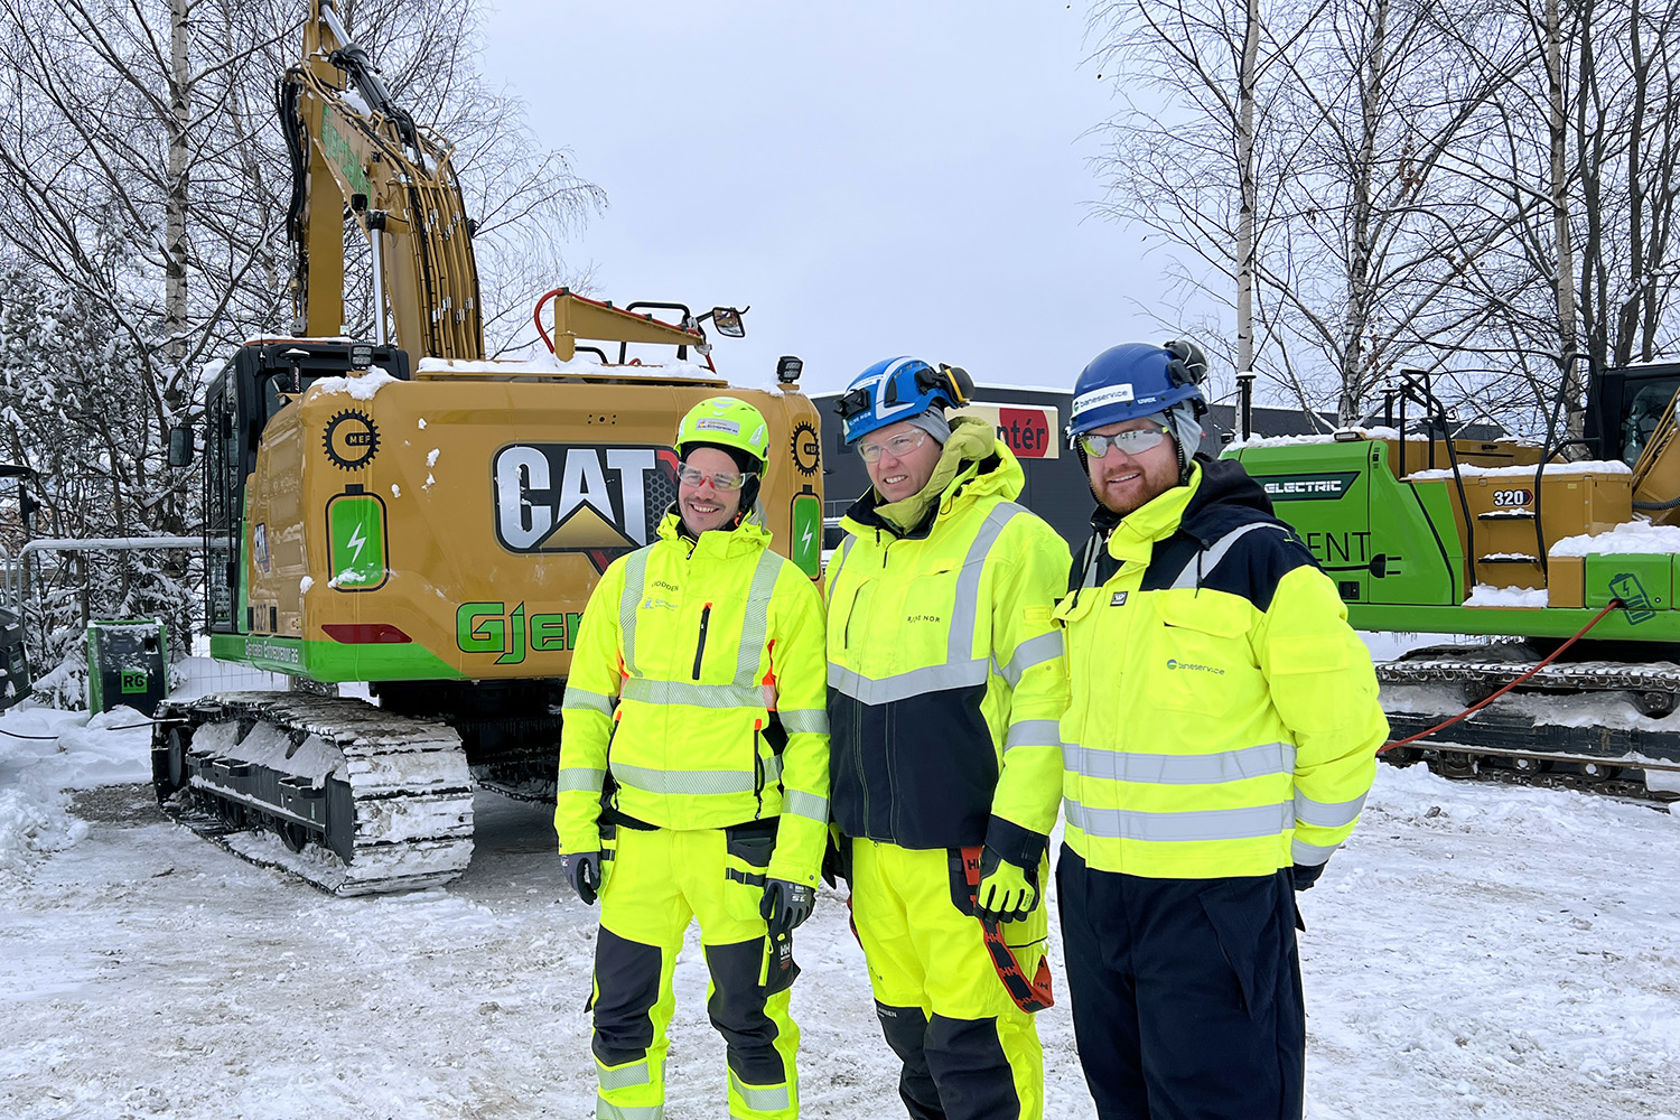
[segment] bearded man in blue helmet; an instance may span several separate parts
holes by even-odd
[[[1350,626],[1335,587],[1238,463],[1198,457],[1206,360],[1193,343],[1115,346],[1096,357],[1077,379],[1068,432],[1098,503],[1091,539],[1074,565],[1055,618],[1065,634],[1071,697],[1061,724],[1065,770],[1065,840],[1056,875],[1077,1046],[1100,1118],[1299,1118],[1303,1109],[1304,1013],[1295,935],[1294,892],[1310,887],[1357,821],[1387,731],[1370,657]]]

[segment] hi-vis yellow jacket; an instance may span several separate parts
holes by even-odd
[[[555,825],[562,854],[597,850],[604,781],[611,775],[610,806],[639,823],[678,830],[718,828],[781,815],[769,876],[814,885],[826,842],[828,818],[828,746],[821,596],[794,564],[770,550],[770,534],[754,522],[701,534],[697,542],[685,535],[674,511],[660,524],[659,540],[611,563],[593,593],[581,624],[566,690]]]
[[[1095,869],[1146,877],[1193,879],[1268,875],[1291,864],[1322,865],[1352,830],[1375,775],[1375,752],[1388,734],[1369,653],[1349,626],[1335,587],[1292,533],[1272,516],[1263,492],[1235,462],[1198,462],[1187,486],[1174,487],[1120,521],[1105,541],[1095,535],[1056,614],[1067,638],[1071,701],[1060,727],[1064,742],[1066,843]]]
[[[933,520],[902,536],[874,513],[870,495],[856,503],[842,523],[849,535],[828,565],[828,659],[834,817],[844,834],[921,850],[987,844],[1018,866],[1037,866],[1059,807],[1061,757],[1057,723],[1067,699],[1061,637],[1050,617],[1070,560],[1067,546],[1048,524],[1012,500],[1021,492],[1025,473],[1007,447],[988,439],[985,457],[966,463],[941,494]]]

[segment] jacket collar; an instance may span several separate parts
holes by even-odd
[[[674,502],[667,510],[658,527],[658,537],[663,541],[679,545],[689,551],[690,555],[733,557],[760,552],[771,544],[771,535],[762,525],[760,512],[756,509],[741,520],[734,528],[710,530],[700,534],[698,539],[689,533]]]
[[[1274,516],[1270,500],[1263,489],[1236,460],[1214,460],[1199,456],[1193,460],[1189,482],[1170,489],[1123,518],[1099,506],[1091,522],[1096,533],[1108,535],[1108,551],[1117,558],[1131,560],[1147,559],[1151,550],[1148,545],[1180,532],[1195,538],[1205,548],[1230,528],[1233,515],[1256,511],[1268,517]]]
[[[857,537],[883,531],[904,539],[926,539],[937,522],[977,501],[994,496],[1013,501],[1024,488],[1025,472],[1009,448],[996,440],[991,428],[985,421],[959,416],[953,423],[953,434],[927,487],[919,495],[891,505],[902,508],[920,501],[927,505],[911,529],[906,530],[881,513],[884,505],[873,486],[848,509],[841,526]],[[957,432],[971,438],[958,439]]]
[[[1116,559],[1125,562],[1148,562],[1155,543],[1168,537],[1179,527],[1203,480],[1202,463],[1193,461],[1189,480],[1183,485],[1173,487],[1158,495],[1138,509],[1118,519],[1108,537],[1108,553]],[[1105,521],[1114,519],[1111,513]]]

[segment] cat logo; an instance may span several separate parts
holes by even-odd
[[[606,447],[594,445],[514,444],[498,450],[493,462],[497,539],[504,548],[517,553],[587,552],[600,569],[614,556],[647,544],[654,538],[659,520],[675,496],[676,456],[668,447]]]

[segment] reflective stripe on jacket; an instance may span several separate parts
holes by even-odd
[[[1369,653],[1350,627],[1334,585],[1288,528],[1272,517],[1263,494],[1236,462],[1198,462],[1188,485],[1171,489],[1118,522],[1102,552],[1090,548],[1056,614],[1067,636],[1071,699],[1064,720],[1066,841],[1094,869],[1155,878],[1205,878],[1266,875],[1293,863],[1321,865],[1351,832],[1374,777],[1376,751],[1388,734]]]
[[[598,820],[604,778],[611,773],[613,807],[643,823],[674,829],[715,828],[781,815],[770,876],[814,885],[824,850],[828,820],[828,727],[822,654],[823,604],[811,581],[788,560],[769,550],[770,534],[751,520],[731,531],[715,530],[687,539],[674,511],[661,522],[658,541],[613,562],[597,585],[584,615],[566,689],[555,824],[562,853],[599,848]]]
[[[989,454],[966,464],[943,492],[930,522],[903,536],[869,513],[873,503],[866,497],[842,523],[850,534],[828,565],[828,676],[834,818],[845,834],[917,849],[987,844],[1018,865],[1036,865],[1056,816],[1062,764],[1057,722],[1067,699],[1061,639],[1050,614],[1069,561],[1067,546],[1048,524],[1011,500],[1021,492],[1024,473],[1008,448],[988,440]]]

